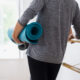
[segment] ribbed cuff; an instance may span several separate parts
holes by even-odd
[[[26,24],[22,23],[19,19],[18,22],[18,23],[24,27],[28,24]]]

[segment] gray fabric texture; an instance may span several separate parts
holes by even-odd
[[[39,40],[38,44],[34,45],[35,44],[29,44],[29,46],[27,52],[26,51],[27,55],[28,55],[37,60],[50,63],[54,63],[58,64],[62,63],[62,59],[63,60],[66,49],[68,37],[70,29],[72,24],[74,25],[74,28],[76,32],[76,35],[79,39],[80,37],[80,12],[78,4],[75,0],[33,0],[30,5],[25,11],[21,17],[20,17],[18,21],[22,26],[26,26],[24,25],[28,24],[29,20],[33,18],[37,15],[38,15],[36,21],[37,22],[41,24],[43,28],[43,34],[41,38]]]

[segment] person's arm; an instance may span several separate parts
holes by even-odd
[[[28,7],[20,18],[19,18],[17,23],[16,24],[13,34],[13,36],[12,36],[14,41],[17,43],[21,43],[21,42],[18,38],[19,35],[22,30],[28,22],[28,21],[34,17],[36,15],[37,15],[38,12],[43,8],[45,1],[46,0],[33,0],[29,7]]]
[[[76,4],[75,15],[73,19],[73,23],[76,34],[76,36],[74,36],[78,39],[80,39],[80,11],[77,1]]]
[[[18,37],[20,33],[24,27],[17,22],[13,33],[12,37],[15,42],[21,44],[19,43],[24,43],[22,42],[18,39]]]
[[[74,38],[75,38],[72,32],[72,30],[71,28],[68,36],[68,41],[69,41]]]

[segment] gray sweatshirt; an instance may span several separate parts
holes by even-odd
[[[34,45],[35,44],[29,44],[29,46],[27,52],[26,52],[28,56],[29,56],[37,60],[50,63],[54,63],[58,64],[62,63],[62,62],[65,52],[67,44],[68,37],[71,25],[73,24],[74,26],[74,28],[76,32],[76,35],[79,39],[80,37],[80,14],[79,7],[76,1],[74,0],[33,0],[29,7],[27,8],[23,14],[19,19],[18,22],[23,26],[25,26],[28,22],[30,19],[34,18],[34,16],[38,15],[36,21],[37,22],[41,24],[43,28],[43,34],[41,38],[39,40],[38,44]]]

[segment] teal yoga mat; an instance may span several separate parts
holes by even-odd
[[[19,40],[22,40],[20,41],[25,42],[33,44],[37,44],[39,39],[42,35],[43,31],[41,24],[40,24],[37,22],[32,22],[34,23],[27,24],[24,28],[19,35]],[[14,42],[12,38],[12,36],[14,29],[13,28],[9,28],[8,31],[8,37]]]

